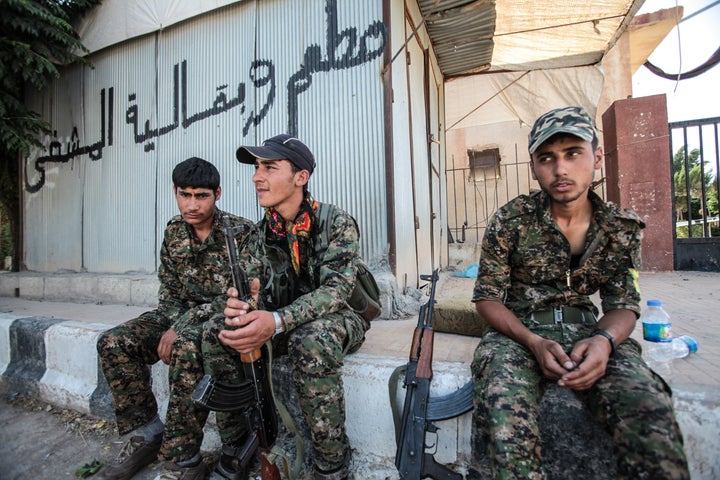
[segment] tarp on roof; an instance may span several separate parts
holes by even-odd
[[[644,0],[595,0],[583,2],[574,0],[418,0],[419,5],[441,69],[446,78],[488,71],[518,71],[590,65],[599,63],[607,51],[612,47],[642,4]]]
[[[446,118],[447,130],[451,130],[512,121],[528,126],[532,125],[537,117],[551,109],[567,105],[579,105],[585,107],[591,116],[595,117],[604,79],[601,68],[597,66],[578,67],[520,72],[493,73],[455,78],[445,83],[446,99]]]
[[[103,0],[101,4],[90,11],[81,19],[75,27],[81,39],[82,44],[92,53],[114,44],[159,30],[201,14],[238,2],[237,0]]]

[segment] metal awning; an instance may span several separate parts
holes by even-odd
[[[419,0],[418,3],[441,70],[446,78],[483,72],[540,70],[597,64],[625,30],[644,0],[594,0],[587,2],[570,0]]]

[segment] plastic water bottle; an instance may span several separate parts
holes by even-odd
[[[659,374],[668,379],[671,373],[671,362],[675,357],[670,317],[662,307],[662,302],[659,300],[648,300],[646,309],[641,315],[644,342],[649,366]]]
[[[673,357],[676,359],[683,358],[687,356],[692,353],[697,352],[698,348],[698,344],[695,339],[687,335],[683,335],[672,338],[673,352]]]

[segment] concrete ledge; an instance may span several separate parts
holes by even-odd
[[[114,274],[19,272],[0,272],[0,297],[18,297],[31,300],[82,303],[145,306],[157,307],[157,298],[159,287],[159,281],[156,274]],[[379,288],[382,306],[380,318],[389,319],[410,315],[417,312],[419,308],[418,298],[403,293],[398,287],[394,276],[388,271],[373,272]]]
[[[0,275],[0,296],[17,297],[36,300],[104,304],[119,304],[145,306],[152,306],[157,305],[157,297],[159,282],[155,274],[119,274],[115,275],[82,273],[3,272]]]

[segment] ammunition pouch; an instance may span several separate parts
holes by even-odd
[[[267,280],[266,284],[262,287],[261,295],[263,299],[263,305],[264,309],[272,311],[288,305],[297,298],[297,279],[288,255],[281,247],[270,244],[262,244],[262,251],[263,253],[261,259],[264,269],[264,276]]]
[[[360,315],[367,321],[371,321],[379,316],[381,312],[380,292],[374,277],[363,262],[358,258],[355,263],[356,269],[356,284],[348,300],[348,304],[354,311]]]

